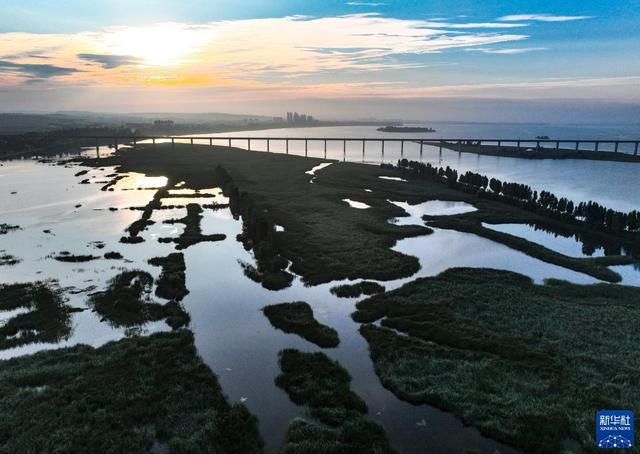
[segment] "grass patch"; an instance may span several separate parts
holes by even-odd
[[[71,313],[77,310],[66,305],[62,297],[62,292],[53,283],[35,282],[34,283],[12,284],[0,285],[0,311],[9,311],[22,308],[29,309],[29,312],[18,314],[6,321],[0,328],[0,349],[7,349],[31,343],[56,343],[71,335]]]
[[[335,286],[330,289],[331,293],[339,297],[350,298],[359,297],[362,295],[371,295],[383,292],[385,291],[385,287],[375,282],[363,281],[356,284],[348,284]]]
[[[258,432],[257,419],[242,405],[230,405],[223,394],[216,377],[197,355],[192,334],[184,329],[170,333],[160,333],[147,337],[135,337],[109,343],[97,349],[83,345],[25,356],[0,363],[0,451],[5,452],[131,452],[154,453],[154,444],[166,447],[171,452],[189,452],[262,453],[262,441]]]
[[[21,259],[18,258],[10,254],[8,254],[4,251],[0,251],[0,266],[10,266],[15,265],[21,262]]]
[[[350,389],[350,377],[347,371],[323,353],[306,353],[291,349],[284,349],[279,354],[279,363],[282,373],[276,379],[276,384],[285,390],[293,402],[299,405],[307,405],[314,420],[310,421],[299,418],[294,419],[290,424],[287,433],[285,443],[280,452],[285,453],[345,453],[349,452],[366,453],[390,453],[395,452],[390,446],[385,432],[381,425],[362,416],[367,412],[366,403]]]
[[[66,251],[64,251],[59,254],[54,256],[53,258],[58,261],[62,262],[75,263],[86,262],[98,259],[99,257],[91,255],[75,255],[71,254]]]
[[[123,271],[110,280],[105,291],[90,295],[90,304],[97,313],[115,327],[130,327],[144,324],[151,321],[165,320],[168,325],[175,329],[187,325],[191,318],[175,300],[163,305],[152,301],[149,295],[153,284],[153,278],[149,273],[139,270]]]
[[[0,234],[6,234],[10,232],[15,230],[19,230],[21,228],[17,225],[13,225],[5,223],[0,223]]]
[[[314,318],[313,311],[307,302],[293,302],[270,305],[263,308],[264,313],[274,327],[279,329],[287,333],[293,333],[321,347],[325,348],[336,347],[339,343],[339,338],[337,332],[332,328],[320,323]]]
[[[181,301],[189,292],[185,285],[186,277],[185,273],[186,269],[183,253],[172,253],[165,257],[156,257],[147,261],[150,265],[163,267],[157,283],[155,294],[159,297],[175,301]]]
[[[184,218],[164,220],[164,222],[169,224],[176,223],[180,223],[185,224],[185,228],[182,234],[176,238],[160,238],[159,242],[172,242],[176,243],[176,249],[181,250],[198,243],[208,241],[221,241],[225,239],[227,235],[219,234],[203,235],[200,226],[203,209],[197,204],[191,203],[186,206],[187,214]]]
[[[363,324],[381,320],[382,328],[369,324],[361,326],[361,332],[368,342],[377,373],[384,385],[402,399],[415,403],[428,403],[453,412],[466,423],[476,426],[486,435],[532,452],[560,452],[566,442],[577,443],[585,453],[597,451],[593,436],[595,411],[608,408],[629,408],[639,412],[640,384],[637,322],[640,318],[640,294],[636,288],[607,284],[577,285],[551,279],[544,285],[536,285],[527,277],[512,272],[484,269],[459,268],[448,270],[435,277],[419,279],[396,290],[375,296],[358,303],[353,318]]]

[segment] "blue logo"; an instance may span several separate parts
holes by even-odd
[[[596,443],[599,448],[631,448],[634,443],[634,429],[633,412],[625,410],[600,410],[596,416]]]

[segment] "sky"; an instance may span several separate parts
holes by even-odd
[[[0,0],[0,111],[39,111],[82,110],[124,112],[132,111],[221,112],[280,115],[293,108],[329,118],[427,116],[434,119],[519,118],[528,110],[538,117],[580,116],[630,119],[640,101],[640,0],[494,1],[449,0],[445,1],[326,1],[112,0]]]

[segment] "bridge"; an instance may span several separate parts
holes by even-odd
[[[168,143],[174,145],[178,143],[203,144],[232,147],[246,145],[246,150],[252,150],[252,144],[261,143],[266,145],[266,151],[270,152],[272,143],[276,142],[284,145],[284,153],[289,154],[291,143],[304,143],[304,155],[308,156],[310,143],[323,143],[324,157],[327,158],[327,144],[333,142],[342,143],[343,160],[346,160],[347,143],[360,143],[363,159],[367,151],[367,143],[379,143],[382,157],[384,157],[386,144],[395,143],[400,145],[400,155],[404,157],[405,143],[418,145],[421,156],[425,146],[438,147],[441,152],[443,148],[460,152],[521,157],[535,157],[530,154],[535,152],[544,154],[536,157],[551,158],[558,157],[571,158],[567,153],[598,155],[597,159],[640,162],[638,155],[640,140],[598,139],[518,139],[454,138],[377,137],[307,137],[227,136],[218,135],[214,136],[189,135],[185,136],[160,136],[142,135],[140,136],[114,137],[110,136],[65,136],[65,138],[95,140],[97,151],[101,143],[112,145],[117,150],[120,144],[131,144],[135,146],[139,143],[153,144]]]

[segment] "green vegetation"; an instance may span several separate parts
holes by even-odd
[[[264,313],[274,327],[279,329],[287,333],[294,333],[307,340],[314,343],[323,348],[336,347],[339,343],[338,333],[332,328],[320,323],[314,318],[313,311],[307,302],[293,302],[270,305],[263,308]]]
[[[0,285],[0,311],[10,311],[22,308],[30,310],[29,312],[17,314],[0,326],[0,349],[5,349],[32,343],[50,343],[57,342],[68,337],[71,333],[71,313],[78,310],[65,305],[61,290],[55,287],[54,283],[36,282],[35,283],[13,284],[6,284]]]
[[[349,385],[351,378],[346,370],[322,353],[306,353],[291,349],[284,349],[279,354],[279,363],[282,373],[276,379],[276,384],[285,390],[293,402],[299,405],[307,405],[314,420],[310,421],[298,418],[291,421],[281,452],[289,454],[298,453],[390,453],[395,452],[390,446],[383,428],[377,423],[362,416],[368,411],[365,402],[351,390]]]
[[[159,278],[156,282],[157,286],[155,294],[159,297],[175,301],[181,301],[189,292],[185,285],[186,277],[185,273],[186,269],[183,253],[172,253],[165,257],[156,257],[149,260],[148,263],[154,266],[162,266],[162,271]]]
[[[176,249],[180,250],[201,242],[210,241],[223,241],[227,236],[223,234],[217,234],[203,235],[201,229],[200,225],[203,209],[197,204],[191,203],[186,206],[187,214],[184,218],[164,220],[164,223],[172,224],[175,223],[181,223],[185,224],[185,228],[182,234],[176,238],[160,238],[159,242],[173,242],[177,244]]]
[[[21,262],[21,259],[18,258],[10,254],[7,254],[4,250],[0,250],[0,266],[8,266],[15,265]]]
[[[63,262],[77,263],[82,262],[86,262],[98,259],[99,257],[91,255],[74,255],[66,251],[62,251],[62,252],[52,258],[58,261]]]
[[[178,302],[172,301],[163,305],[152,301],[149,296],[153,282],[153,278],[149,273],[139,270],[123,271],[110,280],[107,290],[92,294],[89,301],[94,310],[115,327],[130,327],[144,324],[151,321],[165,320],[168,325],[175,329],[187,325],[190,320],[189,316],[183,309]]]
[[[230,405],[223,394],[216,377],[197,355],[192,334],[184,329],[169,333],[160,333],[147,337],[135,337],[109,343],[97,349],[83,345],[40,353],[0,362],[0,452],[92,452],[97,453],[130,452],[150,453],[162,450],[184,453],[216,452],[235,454],[249,454],[262,452],[262,441],[258,432],[257,421],[244,405]]]
[[[363,281],[356,284],[346,284],[333,287],[329,291],[339,297],[351,297],[349,298],[359,297],[362,295],[371,295],[385,291],[385,287],[375,282]]]
[[[636,327],[640,315],[640,294],[635,287],[600,284],[583,286],[550,279],[545,285],[534,285],[528,277],[511,272],[486,269],[459,268],[448,270],[435,277],[419,279],[396,290],[375,296],[358,303],[353,318],[362,323],[361,332],[368,341],[376,372],[384,385],[401,398],[414,403],[428,403],[455,413],[466,423],[476,426],[486,435],[533,452],[560,452],[565,443],[577,443],[584,452],[597,451],[593,436],[593,417],[599,408],[628,408],[639,412],[640,392],[638,373],[640,333]],[[369,324],[381,319],[381,327]]]
[[[13,225],[5,223],[0,223],[0,234],[6,234],[10,232],[11,231],[20,229],[21,228],[17,225]]]
[[[150,219],[153,213],[154,209],[158,209],[162,207],[161,199],[169,192],[165,189],[161,189],[156,191],[153,197],[146,206],[139,208],[142,210],[142,214],[140,218],[132,223],[126,230],[129,234],[129,236],[123,236],[119,241],[126,244],[135,244],[145,241],[139,234],[155,222]],[[114,177],[113,185],[117,181]],[[121,178],[125,176],[121,176],[116,178]]]
[[[105,252],[104,257],[106,259],[121,259],[124,257],[119,252],[111,251],[106,253]]]
[[[243,223],[243,229],[238,238],[247,250],[252,250],[257,267],[242,262],[245,275],[256,282],[261,283],[263,287],[272,290],[277,290],[288,287],[293,279],[293,275],[286,270],[289,264],[287,260],[281,254],[274,224],[265,215],[264,210],[259,210],[247,192],[240,193],[239,188],[228,182],[227,187],[230,203],[230,209],[235,218],[242,217]]]

